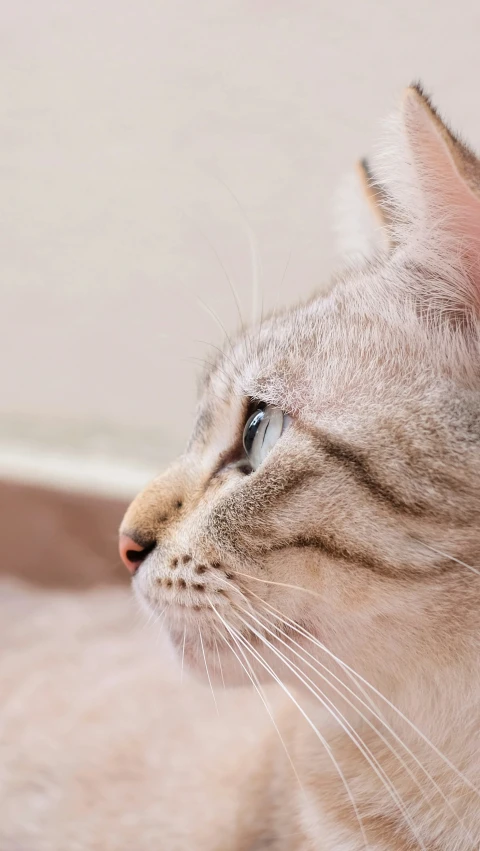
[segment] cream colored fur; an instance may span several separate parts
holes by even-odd
[[[267,783],[277,739],[267,714],[252,690],[218,691],[218,715],[210,691],[186,676],[182,684],[178,665],[169,660],[169,648],[157,627],[147,626],[127,590],[108,588],[76,593],[32,590],[28,585],[2,580],[1,589],[0,641],[3,651],[0,657],[0,848],[4,851],[165,851],[243,849],[261,836]],[[271,704],[280,717],[286,712],[278,695],[270,693]]]
[[[98,729],[107,734],[107,749],[91,762],[86,747],[68,761],[81,778],[83,759],[88,761],[88,805],[73,796],[70,848],[88,813],[99,812],[88,840],[93,848],[200,848],[355,851],[366,847],[380,851],[474,851],[480,841],[480,164],[449,132],[418,88],[408,89],[399,118],[392,125],[374,176],[378,193],[365,193],[378,220],[371,233],[381,236],[370,261],[361,260],[356,229],[348,268],[326,296],[268,319],[228,346],[204,378],[192,439],[186,453],[132,502],[121,527],[145,552],[132,584],[139,599],[164,622],[173,651],[203,680],[226,681],[234,705],[227,748],[215,750],[213,776],[190,778],[188,759],[197,752],[195,741],[181,743],[176,716],[165,721],[155,706],[155,650],[145,633],[113,641],[115,694],[103,702]],[[246,417],[254,400],[281,408],[292,422],[255,472],[247,470],[241,438]],[[279,712],[277,731],[266,712],[254,735],[252,763],[245,759],[237,724],[245,692],[234,687],[253,679],[250,696],[261,706],[261,691],[273,676],[290,707]],[[69,799],[56,776],[49,800],[42,790],[35,814],[23,788],[9,782],[11,806],[27,807],[30,825],[64,812]],[[105,772],[114,786],[132,761],[136,768],[124,796],[109,798]],[[165,753],[182,760],[170,798],[165,797]],[[135,800],[135,828],[124,827],[122,800]],[[59,731],[74,688],[82,695],[86,688],[67,681],[69,701],[53,715]],[[104,688],[103,642],[94,642],[99,688]],[[123,604],[106,596],[90,603],[102,623],[104,606]],[[222,824],[225,785],[236,808]],[[18,814],[9,839],[21,845]],[[80,716],[77,735],[85,734],[87,718]],[[79,642],[74,663],[83,668]],[[223,835],[212,841],[213,823]],[[32,723],[32,739],[43,727]],[[65,599],[58,607],[81,605]]]

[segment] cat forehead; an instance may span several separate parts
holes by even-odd
[[[420,395],[446,379],[473,386],[478,383],[477,357],[466,351],[461,333],[456,335],[449,323],[437,323],[435,327],[419,314],[418,305],[405,294],[423,272],[409,263],[395,261],[349,273],[326,295],[267,319],[261,325],[246,332],[223,352],[204,379],[201,408],[212,416],[226,404],[242,410],[246,400],[255,400],[279,406],[288,413],[315,416],[317,412],[363,416],[361,408],[371,412],[383,405],[395,406]]]
[[[329,311],[319,298],[305,306],[293,308],[268,318],[259,325],[243,332],[232,345],[228,345],[205,375],[202,388],[202,396],[208,395],[226,401],[233,397],[246,397],[273,404],[285,404],[299,386],[303,386],[308,372],[306,366],[319,357],[321,326],[328,327],[328,318],[322,324],[322,315]]]
[[[357,379],[362,368],[371,369],[376,361],[385,366],[391,355],[393,366],[398,362],[396,350],[400,344],[404,349],[407,334],[419,345],[418,332],[416,325],[415,317],[391,304],[384,295],[375,294],[371,274],[366,281],[364,275],[358,274],[340,282],[332,292],[268,318],[259,326],[245,332],[232,345],[228,345],[205,376],[202,388],[203,394],[213,391],[218,398],[226,399],[232,395],[245,396],[272,404],[283,404],[288,401],[295,408],[297,394],[300,401],[305,400],[306,385],[314,386],[354,372]]]
[[[377,359],[386,369],[388,353],[396,347],[386,339],[396,335],[393,327],[388,328],[385,318],[369,309],[365,297],[357,303],[349,289],[314,299],[308,303],[267,319],[260,326],[246,332],[232,345],[228,345],[204,378],[200,405],[204,421],[220,411],[225,404],[232,405],[235,400],[255,400],[279,406],[288,413],[295,414],[309,407],[313,409],[321,402],[325,405],[330,396],[338,404],[340,395],[348,387],[357,393],[365,378],[365,374],[374,371]],[[380,381],[380,370],[377,365],[375,379]],[[398,359],[392,358],[393,365],[398,364]]]
[[[370,439],[386,428],[401,428],[408,421],[410,430],[421,429],[425,418],[439,417],[453,438],[457,432],[455,406],[478,407],[480,387],[479,351],[465,347],[465,337],[450,323],[433,323],[420,314],[416,302],[398,294],[398,276],[387,267],[386,272],[354,275],[341,282],[329,295],[271,317],[227,347],[205,378],[189,447],[201,447],[217,457],[222,455],[228,446],[239,445],[247,418],[257,401],[277,406],[297,420],[297,427],[309,431],[319,429],[341,438]],[[406,268],[403,276],[421,274],[421,270]]]
[[[304,307],[293,308],[263,320],[260,325],[244,331],[233,342],[229,342],[202,377],[194,427],[190,443],[208,443],[211,434],[223,425],[231,430],[233,423],[243,423],[253,401],[257,401],[278,406],[291,413],[301,404],[306,402],[307,389],[313,380],[306,370],[306,363],[312,364],[314,353],[318,359],[318,341],[317,337],[318,315],[325,309],[319,303],[314,302]],[[311,351],[308,357],[307,348]]]

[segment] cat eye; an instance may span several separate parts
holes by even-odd
[[[257,409],[248,419],[243,432],[243,445],[253,471],[258,468],[291,422],[291,417],[283,412],[280,408],[273,406],[265,406]]]

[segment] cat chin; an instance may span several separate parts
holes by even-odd
[[[220,640],[214,641],[206,629],[202,639],[203,647],[199,639],[198,629],[188,631],[178,628],[166,626],[166,631],[176,667],[185,675],[214,688],[226,688],[252,687],[252,681],[245,671],[243,665],[230,649],[225,646],[224,652],[220,651]],[[269,677],[262,668],[250,660],[250,676],[253,671],[256,684],[271,681]],[[241,653],[237,650],[237,656],[241,659]]]

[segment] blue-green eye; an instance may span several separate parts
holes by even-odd
[[[243,437],[243,443],[245,451],[248,455],[250,453],[258,428],[264,417],[265,413],[265,409],[257,409],[250,417],[245,425]]]
[[[257,469],[271,450],[291,421],[290,417],[279,408],[274,406],[257,409],[249,418],[245,426],[243,436],[243,445],[253,471]]]

